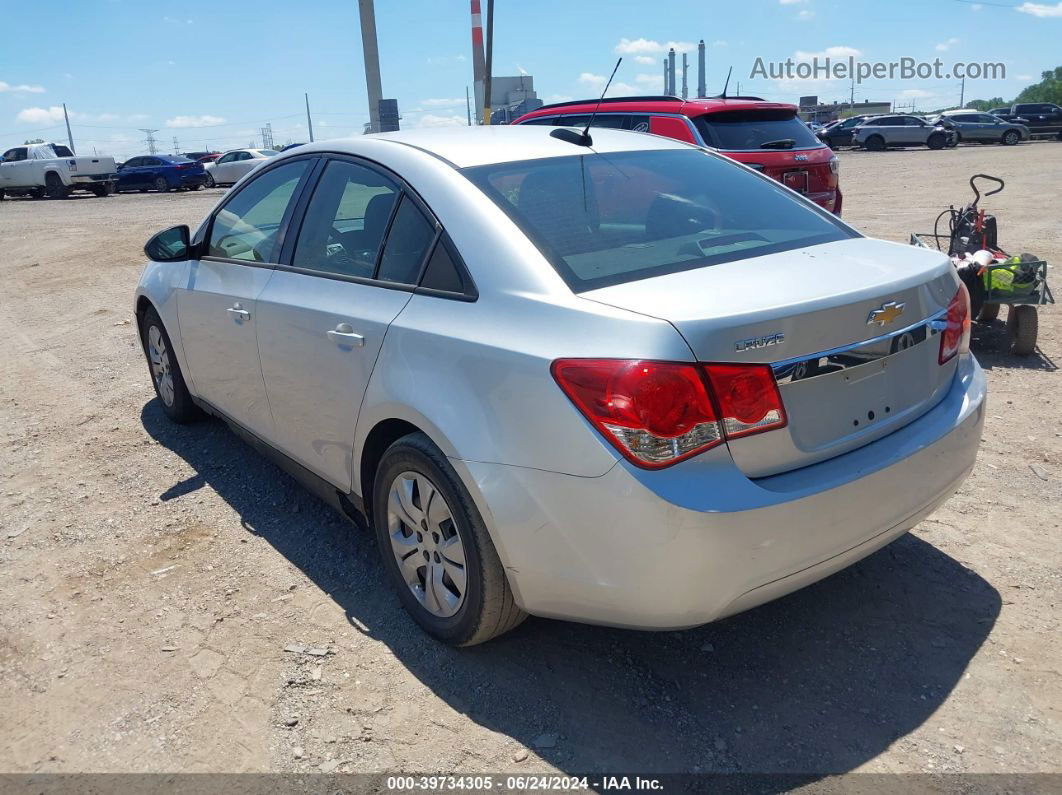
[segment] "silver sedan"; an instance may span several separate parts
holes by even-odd
[[[476,644],[513,628],[528,614],[639,628],[682,628],[709,622],[786,594],[855,562],[906,532],[951,495],[973,466],[984,418],[985,378],[969,350],[969,301],[949,261],[941,254],[870,239],[774,180],[711,152],[662,137],[620,131],[525,126],[403,132],[307,145],[271,159],[235,185],[198,228],[172,227],[148,241],[148,263],[134,297],[135,314],[161,410],[176,423],[208,414],[222,418],[341,511],[373,527],[388,576],[409,613],[429,633],[451,644]]]

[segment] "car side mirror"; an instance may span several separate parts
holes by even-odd
[[[175,262],[184,260],[188,258],[190,249],[190,231],[188,225],[178,225],[160,232],[153,236],[144,247],[144,251],[148,258],[155,262]]]

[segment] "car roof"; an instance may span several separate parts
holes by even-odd
[[[637,112],[676,114],[692,117],[723,111],[753,109],[783,109],[797,111],[797,107],[791,104],[770,102],[757,97],[715,97],[684,100],[677,97],[620,97],[608,98],[601,103],[600,113]],[[597,107],[599,100],[595,98],[557,103],[543,106],[520,117],[513,123],[518,123],[522,120],[544,115],[591,112]]]
[[[359,142],[383,142],[412,147],[444,160],[457,168],[551,157],[570,156],[588,152],[587,148],[559,139],[550,134],[559,127],[535,125],[494,125],[488,126],[413,129],[312,143],[290,150],[282,155],[300,156],[317,151],[363,154],[365,148]],[[600,128],[592,128],[591,135],[593,142],[592,151],[600,153],[639,150],[683,149],[691,146],[674,139],[642,133]]]

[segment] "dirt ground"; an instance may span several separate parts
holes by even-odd
[[[1062,771],[1062,544],[1062,395],[1059,390],[1060,310],[1041,312],[1040,352],[1023,360],[1006,355],[1002,320],[975,330],[975,351],[989,374],[990,407],[979,464],[959,493],[914,532],[839,575],[774,603],[710,626],[684,632],[642,633],[532,619],[496,642],[464,651],[441,647],[415,629],[382,577],[372,538],[335,515],[215,421],[180,428],[167,424],[154,398],[132,320],[131,296],[143,263],[142,244],[158,228],[199,221],[223,192],[0,202],[0,604],[0,771],[475,771],[1016,772]],[[840,153],[846,219],[869,234],[905,242],[908,231],[928,229],[940,208],[968,200],[967,176],[984,170],[1007,179],[1007,190],[987,203],[1000,217],[1004,245],[1062,264],[1062,144],[1047,142],[1013,147],[967,147],[941,152]]]

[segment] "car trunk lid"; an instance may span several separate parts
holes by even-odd
[[[729,441],[734,460],[749,477],[765,476],[811,464],[857,448],[908,424],[943,399],[955,370],[954,360],[942,366],[938,363],[940,318],[959,285],[953,269],[944,255],[877,240],[858,238],[650,278],[581,293],[586,298],[670,321],[684,337],[698,361],[772,364],[789,421],[785,428]]]

